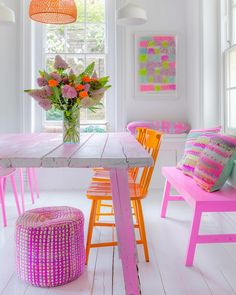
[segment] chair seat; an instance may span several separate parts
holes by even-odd
[[[0,179],[2,177],[6,177],[14,173],[16,170],[15,168],[0,168]]]
[[[92,180],[96,182],[100,181],[103,182],[110,182],[110,171],[108,170],[103,169],[105,170],[103,170],[99,169],[101,170],[96,170],[93,176]],[[130,169],[128,172],[128,177],[130,182],[134,181],[133,180],[132,174],[132,170]]]
[[[87,191],[87,198],[92,200],[96,199],[97,200],[112,200],[112,193],[111,186],[109,182],[103,182],[99,181],[97,182],[93,181]],[[141,188],[139,184],[133,182],[129,182],[129,184],[130,196],[131,200],[135,200],[144,198],[144,197],[141,193]]]

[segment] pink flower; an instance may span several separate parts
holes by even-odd
[[[37,80],[38,86],[41,87],[48,85],[47,84],[47,80],[45,78],[41,77],[40,76]]]
[[[84,91],[88,92],[90,88],[90,84],[85,84],[84,87]]]
[[[44,91],[45,90],[48,97],[52,96],[53,94],[51,87],[49,87],[48,85],[44,87]]]
[[[93,106],[94,104],[93,100],[89,97],[86,97],[82,99],[81,102],[81,106],[84,108],[88,108]]]
[[[60,55],[56,55],[55,59],[54,68],[57,69],[62,69],[64,70],[68,68],[68,64],[64,61]]]
[[[68,85],[65,85],[62,89],[62,96],[65,98],[73,98],[77,97],[77,92],[75,88]]]
[[[43,100],[39,101],[39,105],[46,111],[50,110],[52,106],[51,101],[48,99],[41,99]]]
[[[94,90],[91,94],[91,96],[95,96],[99,94],[104,94],[106,90],[105,88],[101,88],[97,90]]]
[[[55,80],[56,80],[59,84],[62,80],[61,76],[57,73],[55,72],[53,72],[49,74],[51,78]]]
[[[37,101],[39,101],[46,98],[47,96],[46,90],[44,89],[34,89],[36,90],[31,90],[29,93],[29,95],[35,99]]]

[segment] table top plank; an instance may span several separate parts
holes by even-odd
[[[41,167],[41,160],[45,155],[53,150],[62,144],[62,139],[60,134],[41,133],[37,134],[21,134],[9,136],[8,138],[4,136],[4,141],[0,135],[0,162],[1,166],[6,167]]]
[[[101,161],[102,154],[107,141],[108,135],[109,137],[108,133],[95,133],[78,151],[74,153],[70,159],[69,163],[69,167],[75,168],[76,167],[85,167],[89,168],[96,167],[101,167],[100,163]]]
[[[78,144],[63,144],[61,145],[50,153],[45,156],[42,160],[42,167],[49,167],[47,168],[54,167],[68,167],[71,158],[73,154],[75,154],[78,150],[82,148],[82,146],[95,134],[87,133],[82,133],[81,136],[80,143]]]
[[[8,134],[0,135],[0,166],[7,167],[61,167],[88,168],[96,167],[119,168],[138,167],[151,166],[153,162],[151,157],[136,140],[134,137],[127,133],[107,133],[81,134],[81,144],[63,144],[61,134],[39,133],[41,134]]]

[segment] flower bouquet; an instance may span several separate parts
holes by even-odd
[[[78,143],[80,140],[80,108],[88,108],[90,111],[95,112],[102,105],[101,100],[103,98],[105,91],[112,86],[108,85],[109,77],[104,77],[98,78],[95,70],[94,72],[95,62],[91,63],[81,74],[76,75],[64,60],[59,55],[55,56],[54,71],[49,73],[45,71],[39,71],[40,76],[37,80],[40,89],[35,89],[25,90],[29,95],[35,99],[42,108],[46,111],[50,110],[52,108],[62,111],[64,116],[63,125],[63,141],[70,143]]]

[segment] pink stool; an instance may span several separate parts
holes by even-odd
[[[38,287],[54,287],[68,283],[78,278],[83,272],[85,264],[84,229],[84,217],[82,212],[78,209],[67,207],[49,207],[47,208],[38,208],[26,212],[18,218],[16,226],[16,266],[18,276],[25,282]]]
[[[21,213],[16,186],[15,181],[15,175],[16,169],[10,168],[0,168],[0,206],[1,204],[3,223],[4,227],[8,226],[7,225],[6,213],[5,202],[5,196],[6,182],[8,177],[10,178],[14,195],[16,205],[18,214],[20,215]]]

